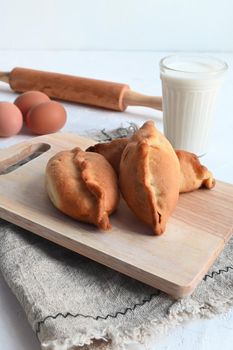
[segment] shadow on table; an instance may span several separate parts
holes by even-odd
[[[0,271],[0,308],[1,312],[0,323],[0,344],[4,344],[4,349],[7,350],[13,349],[22,350],[40,350],[40,344],[34,333],[31,328],[27,320],[23,310],[21,306],[7,285]]]

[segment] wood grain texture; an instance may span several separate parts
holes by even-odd
[[[36,70],[25,68],[16,67],[10,72],[0,72],[0,80],[10,84],[11,89],[18,92],[23,92],[31,90],[36,90],[44,92],[50,97],[68,101],[120,111],[124,111],[129,106],[144,106],[160,110],[162,110],[162,96],[148,96],[132,91],[127,84],[113,82],[87,78]]]
[[[191,293],[199,283],[222,249],[232,233],[233,215],[233,186],[219,181],[213,190],[200,190],[190,193],[181,195],[176,209],[167,226],[165,234],[158,236],[151,235],[151,230],[138,220],[122,200],[118,210],[111,218],[113,229],[109,232],[102,232],[90,225],[84,224],[69,218],[58,211],[49,200],[44,185],[44,177],[45,167],[49,158],[59,150],[68,149],[78,146],[84,149],[95,142],[72,134],[56,134],[38,137],[0,152],[0,172],[6,170],[7,166],[24,158],[36,150],[44,143],[52,147],[46,152],[15,170],[5,175],[0,175],[0,217],[52,241],[88,257],[98,262],[164,291],[176,297],[182,297]]]
[[[21,92],[35,90],[41,91],[45,93],[50,97],[73,102],[105,108],[119,111],[123,111],[126,107],[123,103],[123,97],[124,93],[129,87],[128,85],[119,83],[86,78],[62,74],[22,68],[15,68],[10,72],[9,81],[10,86],[14,91]]]

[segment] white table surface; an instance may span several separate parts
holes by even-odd
[[[153,95],[161,95],[161,89],[158,65],[160,58],[171,53],[161,52],[115,52],[39,51],[0,51],[0,71],[9,70],[16,66],[21,66],[53,71],[127,83],[136,91]],[[211,134],[209,152],[203,159],[204,164],[212,170],[216,178],[233,184],[233,70],[233,54],[215,53],[214,55],[227,61],[230,67],[224,84],[218,98],[214,123]],[[221,349],[228,350],[233,349],[233,310],[227,314],[221,315],[209,320],[199,320],[187,323],[170,331],[167,336],[162,336],[156,343],[152,341],[150,347],[130,345],[129,349],[186,350],[217,350]],[[68,116],[68,120],[62,131],[67,132],[74,132],[84,135],[91,134],[96,130],[105,129],[110,130],[121,125],[127,126],[129,122],[134,122],[140,125],[147,119],[154,119],[158,127],[162,130],[162,113],[154,110],[140,107],[132,107],[123,113],[109,111],[64,103]],[[24,312],[0,274],[0,348],[6,350],[39,350],[40,346],[38,340],[28,324]],[[0,138],[0,149],[34,136],[25,130],[19,135],[7,139]],[[0,101],[14,101],[16,94],[10,91],[7,85],[0,83]]]

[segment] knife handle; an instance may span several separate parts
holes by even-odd
[[[9,73],[0,73],[0,80],[9,83],[11,89],[17,92],[23,92],[33,90],[41,91],[48,95],[49,97],[71,102],[100,107],[113,110],[123,111],[130,105],[145,106],[157,109],[161,109],[162,107],[161,97],[152,97],[140,94],[130,90],[130,87],[126,84],[99,80],[56,73],[42,71],[16,67]]]

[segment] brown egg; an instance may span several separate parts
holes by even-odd
[[[8,102],[0,102],[0,136],[3,137],[7,137],[12,136],[18,133],[22,127],[23,123],[23,119],[21,111],[19,110],[17,106],[12,103]]]
[[[29,110],[39,104],[50,101],[50,99],[47,95],[42,92],[38,91],[30,91],[26,92],[17,97],[17,98],[14,102],[14,103],[21,111],[23,115],[24,120]]]
[[[53,101],[49,102],[46,102],[34,107],[30,109],[26,116],[26,125],[33,133],[38,134],[46,134],[53,133],[61,129],[64,125],[66,121],[66,112],[64,108],[60,103]]]

